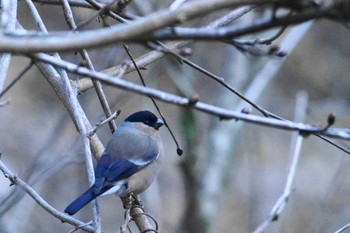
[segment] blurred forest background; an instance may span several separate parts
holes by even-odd
[[[293,148],[293,132],[231,120],[220,121],[218,117],[195,110],[157,101],[167,121],[184,151],[181,157],[177,155],[175,145],[166,127],[161,129],[165,147],[166,158],[158,179],[141,197],[146,211],[156,218],[160,226],[160,232],[252,232],[268,218],[272,208],[282,193],[287,179]],[[296,110],[298,97],[308,102],[305,123],[326,125],[328,115],[333,112],[336,117],[335,127],[349,128],[350,72],[350,61],[349,30],[343,23],[322,19],[287,28],[273,43],[277,50],[286,53],[286,57],[263,54],[255,55],[250,51],[243,51],[227,43],[212,41],[196,41],[185,46],[191,52],[186,58],[225,80],[230,85],[260,106],[277,115],[293,121]],[[10,100],[9,104],[0,107],[0,145],[1,159],[12,171],[29,184],[51,205],[61,212],[75,198],[88,187],[82,138],[77,132],[67,111],[39,70],[34,65],[0,100]],[[349,155],[317,137],[310,136],[304,138],[291,195],[285,208],[276,222],[270,224],[264,232],[334,232],[350,221],[350,196]],[[251,109],[251,114],[261,114],[224,87],[171,55],[167,55],[149,65],[141,71],[147,86],[182,96],[200,96],[200,101],[233,110]],[[0,175],[0,233],[23,232],[67,232],[74,227],[60,221],[45,211],[18,187],[9,185],[10,181]],[[106,85],[104,89],[112,111],[121,110],[121,114],[116,120],[117,124],[133,112],[142,109],[156,111],[149,98]],[[120,199],[114,196],[99,197],[103,232],[118,232],[123,222],[124,211]],[[121,43],[100,48],[87,49],[96,70],[100,71],[120,64],[129,59]],[[49,32],[68,30],[61,6],[34,3]],[[91,89],[77,96],[92,126],[105,118],[95,91]],[[124,10],[127,14],[142,16],[170,6],[174,1],[154,0],[148,1],[134,0]],[[26,30],[39,30],[25,0],[18,2],[18,20]],[[31,60],[22,56],[13,56],[4,87],[8,85]],[[260,18],[270,14],[268,9],[252,10],[234,22],[238,24],[253,23]],[[233,9],[228,9],[191,21],[189,25],[205,25]],[[73,7],[73,14],[77,22],[82,22],[94,14],[95,10]],[[131,53],[136,58],[150,51],[148,47],[135,43],[127,43]],[[91,204],[73,216],[88,223],[92,219]],[[62,59],[78,64],[82,61],[80,55],[74,52],[60,53]],[[256,38],[268,38],[277,33],[279,28],[259,34],[252,34],[239,40],[252,40]],[[107,124],[96,131],[103,144],[107,143],[111,134]],[[83,30],[105,27],[103,19],[94,19]],[[130,82],[141,83],[136,71],[122,77]],[[349,141],[337,140],[338,144],[348,149]],[[105,23],[112,25],[118,23],[106,16]],[[78,75],[69,74],[70,80],[78,80]],[[261,45],[257,49],[266,50],[267,46]]]

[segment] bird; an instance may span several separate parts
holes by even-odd
[[[159,172],[161,163],[163,159],[163,144],[158,129],[165,124],[163,121],[150,111],[145,110],[136,112],[131,115],[121,122],[113,134],[97,164],[95,168],[95,181],[93,185],[65,208],[64,212],[70,215],[73,215],[98,196],[111,194],[115,194],[123,198],[129,195],[136,195],[141,193],[147,189],[156,177]]]

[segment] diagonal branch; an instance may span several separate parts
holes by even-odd
[[[159,107],[155,100],[150,96],[149,97],[163,121],[165,126],[166,126],[172,138],[176,145],[178,155],[182,155],[183,153],[183,151],[180,146],[174,134],[167,121]],[[139,77],[144,87],[146,87],[146,84],[142,75],[127,45],[124,44],[123,46],[132,62],[135,67]]]
[[[93,80],[93,84],[103,110],[107,119],[109,117],[113,114],[112,113],[108,103],[107,98],[103,90],[102,85],[99,81],[95,80]],[[77,26],[75,22],[71,8],[67,0],[60,0],[62,3],[63,11],[68,25],[69,25],[70,29],[77,32]],[[83,50],[79,50],[79,52],[86,63],[87,67],[90,69],[94,70],[94,67],[89,55],[86,49],[81,49]],[[116,123],[112,120],[108,122],[110,129],[112,133],[116,130]]]
[[[231,23],[250,11],[255,7],[249,6],[242,6],[230,12],[208,24],[199,28],[216,28],[221,27],[230,23]],[[167,55],[167,54],[162,51],[154,50],[139,57],[134,59],[136,66],[140,69],[144,68],[154,62],[158,60]],[[120,76],[122,74],[126,74],[135,70],[136,68],[132,61],[125,62],[130,65],[125,66],[125,63],[101,71],[107,74],[115,76],[116,75]],[[86,91],[92,87],[92,81],[88,78],[84,78],[76,81],[77,88],[79,93]],[[182,48],[188,45],[193,41],[187,40],[185,41],[173,41],[165,44],[166,48],[171,51]]]
[[[159,90],[146,87],[121,79],[116,79],[103,73],[87,69],[66,61],[60,60],[46,54],[38,53],[31,57],[35,60],[41,61],[65,69],[70,72],[90,77],[103,82],[109,85],[135,93],[147,96],[151,96],[156,99],[160,100],[164,102],[185,107],[190,107],[198,110],[218,117],[222,120],[234,119],[256,124],[280,129],[289,130],[300,131],[307,134],[315,133],[326,136],[341,139],[350,140],[350,129],[342,128],[324,128],[324,127],[307,124],[297,123],[289,121],[282,121],[280,120],[267,118],[255,115],[251,115],[219,107],[201,102],[193,104],[190,98],[182,97]]]
[[[0,169],[3,173],[5,177],[9,179],[11,181],[11,185],[16,185],[24,191],[33,198],[33,200],[37,202],[40,206],[50,214],[61,220],[62,222],[66,222],[78,228],[80,228],[88,232],[95,232],[93,228],[85,223],[77,220],[67,215],[60,212],[49,204],[25,182],[14,174],[1,160],[0,162]]]

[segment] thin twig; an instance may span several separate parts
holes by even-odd
[[[114,112],[112,115],[100,122],[96,123],[94,128],[86,135],[89,137],[90,137],[94,134],[95,134],[98,129],[99,128],[110,121],[114,120],[115,119],[120,115],[121,111],[122,110],[117,110],[119,111]]]
[[[249,104],[254,108],[260,112],[266,117],[272,117],[272,118],[284,121],[288,121],[288,120],[270,112],[252,101],[248,98],[247,98],[242,94],[226,82],[225,82],[224,78],[216,76],[216,75],[201,67],[182,56],[173,51],[166,47],[167,46],[161,43],[162,42],[157,42],[162,48],[163,51],[172,55],[179,59],[182,62],[186,64],[204,74],[220,84],[230,91]],[[350,154],[350,151],[340,146],[328,139],[316,133],[312,134],[316,136],[339,149],[348,154]]]
[[[19,81],[23,76],[24,78],[25,73],[27,73],[33,65],[33,63],[31,60],[30,63],[26,66],[25,67],[17,76],[1,93],[0,91],[0,98],[15,85],[15,83]]]
[[[335,233],[339,233],[343,232],[349,228],[350,227],[350,223],[349,223],[345,225],[339,229],[334,232]]]
[[[88,222],[84,225],[78,226],[80,227],[75,227],[75,228],[69,231],[68,232],[68,233],[72,233],[80,229],[84,226],[90,225],[94,222],[93,221],[89,221],[91,222]]]
[[[275,35],[269,38],[262,39],[258,39],[258,41],[260,44],[264,44],[268,45],[270,44],[277,39],[284,33],[287,28],[286,24],[285,26],[281,27]]]
[[[315,133],[316,134],[312,134],[314,135],[322,140],[323,140],[335,147],[344,152],[347,154],[350,154],[350,153],[349,149],[347,149],[342,146],[340,146],[340,145],[325,137],[319,134]]]
[[[178,142],[175,136],[165,118],[160,109],[158,105],[152,96],[148,96],[151,100],[157,110],[163,121],[175,143],[177,148],[177,154],[181,156],[183,153],[183,151]],[[123,44],[123,46],[127,53],[134,66],[135,66],[139,77],[144,87],[146,87],[146,84],[144,79],[129,49],[127,45]]]
[[[239,41],[235,40],[235,42],[244,45],[253,45],[257,43],[262,44],[268,45],[270,44],[281,36],[286,29],[287,29],[288,25],[284,25],[278,30],[276,34],[268,38],[262,38],[264,39],[258,38],[253,41]],[[292,11],[290,11],[287,15],[287,16],[291,16],[292,15]]]
[[[106,12],[107,15],[115,19],[120,22],[125,22],[125,19],[124,19],[120,16],[114,12],[112,11],[111,11],[110,7],[107,7]],[[106,9],[103,7],[105,7],[104,5],[99,3],[94,0],[86,0],[86,2],[87,2],[93,7],[98,10]]]
[[[71,162],[71,155],[76,154],[76,148],[79,144],[78,139],[72,142],[72,146],[68,147],[68,145],[65,147],[68,154],[63,155],[57,162],[57,158],[51,153],[51,157],[47,158],[47,151],[53,151],[57,143],[57,135],[61,135],[65,128],[61,126],[66,122],[66,115],[67,114],[63,113],[59,120],[56,122],[55,127],[51,130],[55,133],[45,137],[45,141],[42,142],[41,148],[37,152],[35,157],[32,162],[25,164],[27,165],[25,171],[23,171],[22,179],[26,180],[27,184],[32,187],[39,182],[44,182],[48,178]],[[12,208],[18,204],[23,197],[27,194],[19,189],[14,189],[6,195],[2,197],[2,199],[0,202],[0,219]],[[42,165],[44,161],[46,165]]]
[[[83,28],[84,27],[90,23],[92,21],[100,16],[104,17],[103,16],[104,14],[108,14],[111,8],[114,3],[115,2],[112,2],[103,6],[101,6],[98,4],[94,5],[97,10],[97,11],[93,13],[90,17],[83,21],[78,24],[77,24],[76,28],[79,29]]]
[[[224,78],[218,76],[201,67],[187,59],[173,51],[167,48],[164,44],[159,42],[158,44],[163,47],[164,52],[168,53],[174,56],[179,59],[184,63],[188,65],[198,71],[213,79],[213,80],[217,82],[236,95],[243,100],[248,103],[263,114],[264,116],[268,117],[269,115],[267,111],[262,108],[251,101],[238,91],[232,87],[227,83],[224,80]]]

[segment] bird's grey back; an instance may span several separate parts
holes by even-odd
[[[112,138],[108,144],[105,151],[107,153],[111,156],[112,160],[129,159],[133,160],[137,160],[140,158],[146,158],[153,155],[158,153],[159,149],[157,143],[152,135],[146,134],[141,130],[137,127],[130,127],[130,123],[123,122],[118,128],[113,135]]]

